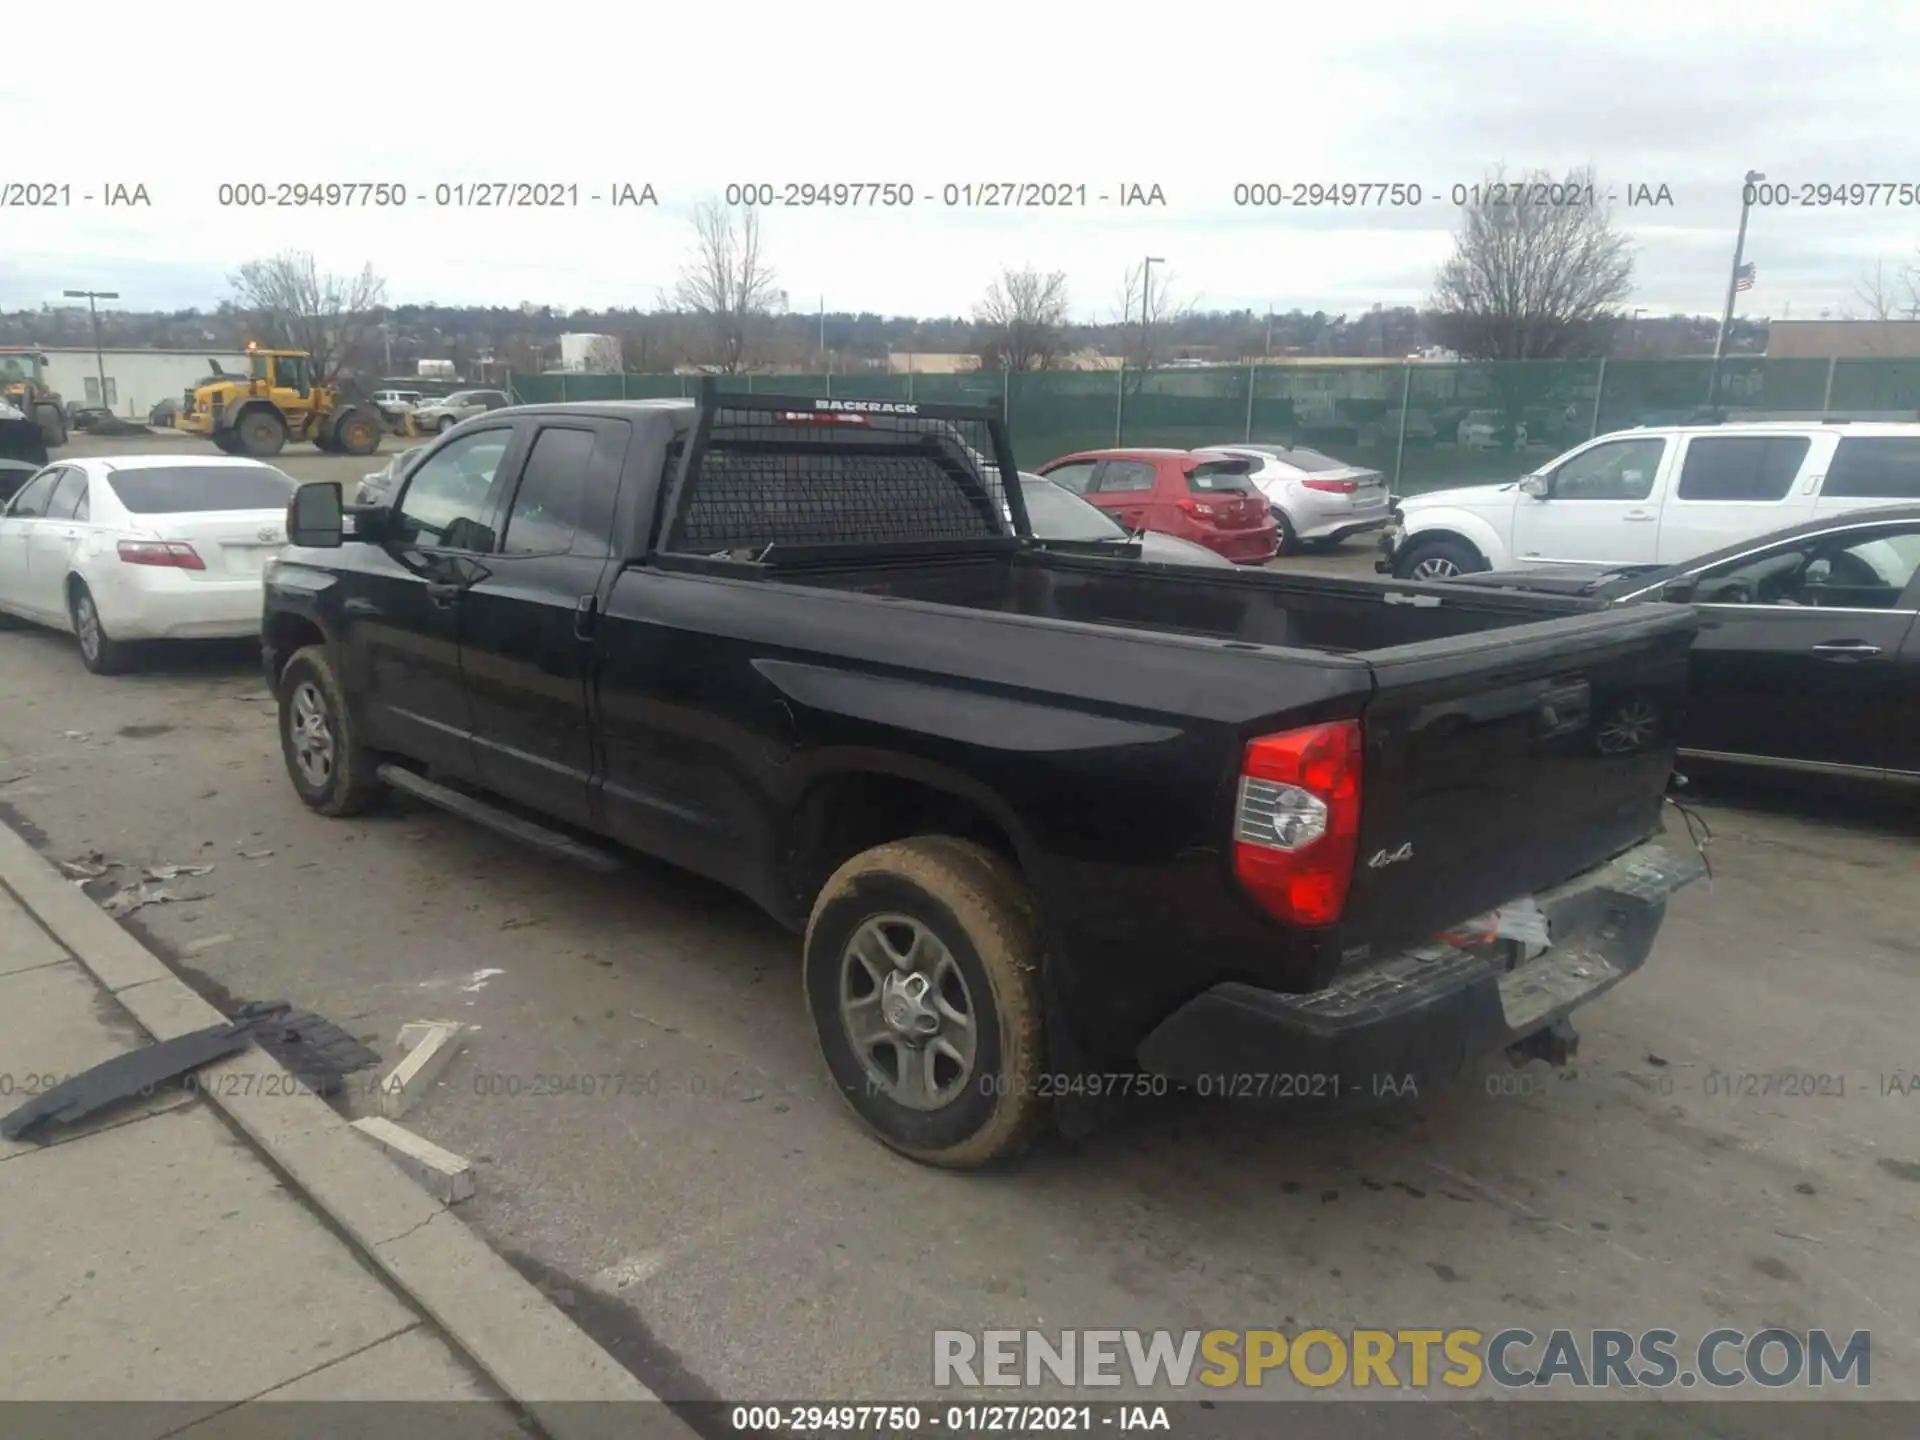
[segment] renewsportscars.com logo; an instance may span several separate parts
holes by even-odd
[[[1872,1338],[1865,1330],[1839,1337],[1825,1330],[1714,1330],[1688,1346],[1674,1330],[1556,1329],[1542,1334],[1516,1327],[1489,1332],[1471,1329],[1312,1329],[1290,1335],[1279,1331],[1005,1330],[933,1332],[934,1387],[1018,1387],[1253,1388],[1294,1385],[1319,1389],[1343,1384],[1358,1389],[1445,1387],[1456,1392],[1479,1388],[1686,1389],[1870,1387]]]

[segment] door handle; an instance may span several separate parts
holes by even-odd
[[[1860,659],[1881,655],[1882,647],[1859,641],[1836,641],[1817,644],[1811,647],[1812,653],[1831,659]]]
[[[450,608],[458,599],[464,588],[457,584],[438,582],[430,582],[425,587],[425,592],[430,602],[439,608]]]
[[[1627,521],[1636,522],[1646,522],[1653,521],[1656,517],[1653,512],[1644,510],[1636,510],[1625,512],[1622,518]]]
[[[573,632],[576,638],[585,641],[592,638],[597,616],[597,596],[589,594],[578,597],[576,604]]]

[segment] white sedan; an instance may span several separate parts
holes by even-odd
[[[281,471],[258,461],[234,457],[120,456],[67,460],[48,465],[18,490],[0,518],[0,612],[74,633],[86,668],[101,675],[122,671],[132,661],[130,643],[150,640],[240,637],[259,633],[263,605],[262,568],[285,541],[286,509],[297,483]]]

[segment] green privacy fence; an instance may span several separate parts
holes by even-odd
[[[1121,445],[1193,447],[1247,440],[1306,446],[1387,473],[1397,494],[1510,479],[1595,434],[1642,425],[1697,420],[1711,381],[1711,361],[1689,359],[1487,363],[1281,364],[1134,370],[931,375],[851,374],[743,375],[722,378],[722,388],[806,396],[1003,404],[1018,462],[1027,469],[1073,451]],[[1719,408],[1732,419],[1744,416],[1920,419],[1920,360],[1740,359],[1722,362]],[[511,387],[517,403],[687,397],[695,393],[699,377],[649,374],[514,376]]]

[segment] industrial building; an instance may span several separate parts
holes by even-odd
[[[164,398],[177,398],[212,371],[208,360],[217,361],[223,370],[244,373],[249,362],[242,351],[110,348],[97,352],[91,347],[40,347],[46,358],[46,383],[59,392],[65,402],[107,406],[119,417],[144,421],[153,406]],[[101,374],[104,369],[105,395],[102,399]]]

